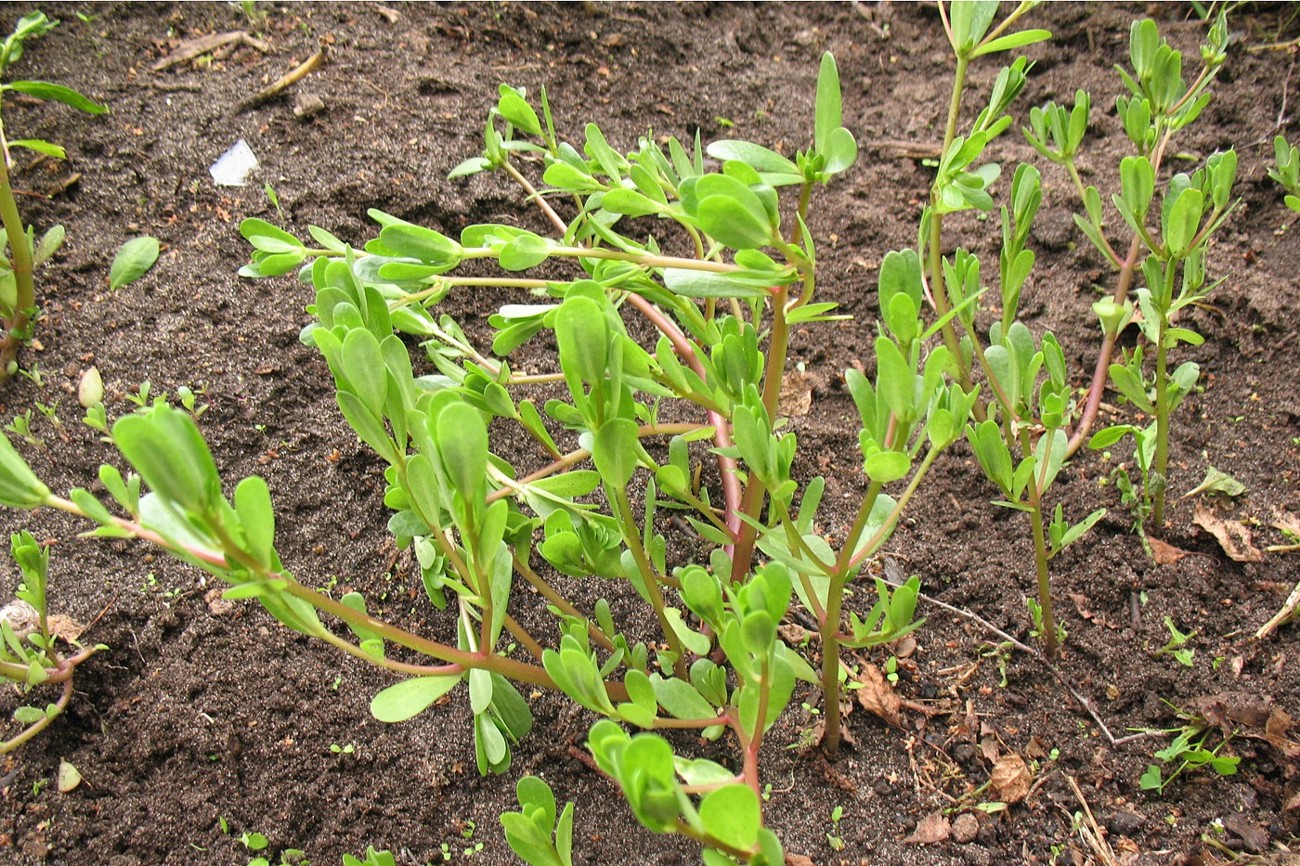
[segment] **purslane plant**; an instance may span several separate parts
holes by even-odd
[[[1136,460],[1143,473],[1143,499],[1149,503],[1152,529],[1158,533],[1163,527],[1168,472],[1170,416],[1199,381],[1199,365],[1188,361],[1170,370],[1169,353],[1181,343],[1200,345],[1204,338],[1190,328],[1176,323],[1177,314],[1202,303],[1217,284],[1207,281],[1205,258],[1212,236],[1237,206],[1231,195],[1237,167],[1236,151],[1214,153],[1194,174],[1178,173],[1169,178],[1157,203],[1156,194],[1160,157],[1171,133],[1196,118],[1210,97],[1195,85],[1207,80],[1222,65],[1227,26],[1221,18],[1211,31],[1209,44],[1201,49],[1205,64],[1201,77],[1191,88],[1181,79],[1181,56],[1159,38],[1153,21],[1138,22],[1133,28],[1130,49],[1135,75],[1123,75],[1133,98],[1120,101],[1126,130],[1133,142],[1153,142],[1153,152],[1123,159],[1120,168],[1121,192],[1112,199],[1133,235],[1144,285],[1136,290],[1136,309],[1113,310],[1118,326],[1134,317],[1150,353],[1154,355],[1154,373],[1148,376],[1141,350],[1108,367],[1110,381],[1135,407],[1155,420],[1148,428],[1120,424],[1099,432],[1090,441],[1090,448],[1105,448],[1129,433],[1136,439]]]
[[[11,555],[21,574],[21,581],[15,591],[16,600],[0,611],[0,678],[14,684],[25,693],[44,685],[57,685],[62,688],[56,700],[43,706],[23,705],[14,712],[13,719],[24,727],[18,734],[0,743],[0,754],[11,752],[37,735],[65,710],[72,698],[74,674],[78,666],[104,647],[99,645],[80,649],[72,655],[65,655],[59,651],[56,637],[50,627],[47,600],[49,551],[37,543],[30,533],[21,532],[11,535]],[[0,441],[0,461],[6,468],[0,471],[0,476],[7,475],[10,466],[17,467],[7,441]],[[0,502],[8,503],[0,491]]]
[[[340,410],[359,437],[385,461],[391,532],[416,554],[430,601],[456,616],[456,643],[434,642],[371,617],[358,593],[335,599],[297,582],[274,550],[275,519],[265,481],[248,477],[226,499],[215,464],[191,417],[165,405],[145,407],[113,425],[112,439],[135,473],[104,466],[99,477],[121,516],[84,490],[53,497],[16,458],[0,466],[5,505],[60,508],[98,521],[101,534],[146,539],[232,583],[229,597],[255,597],[283,624],[409,678],[376,694],[371,711],[386,722],[412,718],[463,681],[467,682],[480,772],[504,771],[532,716],[512,682],[556,688],[601,717],[588,742],[597,765],[619,783],[638,820],[655,831],[681,833],[702,843],[707,863],[780,863],[780,844],[762,824],[759,755],[764,735],[786,706],[798,677],[822,684],[827,708],[827,748],[838,746],[840,648],[893,641],[912,629],[918,582],[893,591],[878,580],[876,604],[844,619],[844,590],[887,538],[937,454],[958,437],[974,396],[945,383],[946,351],[925,352],[919,261],[894,258],[881,275],[882,318],[875,380],[853,375],[849,383],[860,413],[866,495],[839,549],[815,530],[822,479],[800,486],[790,475],[796,437],[780,431],[777,401],[791,326],[828,320],[835,305],[815,300],[815,249],[805,221],[813,189],[853,164],[857,145],[841,124],[838,74],[828,55],[818,76],[813,147],[791,159],[748,142],[717,142],[708,149],[722,170],[705,172],[702,148],[642,140],[632,153],[616,152],[592,123],[581,151],[557,138],[544,93],[539,114],[522,91],[505,87],[485,129],[485,153],[453,174],[500,169],[516,180],[555,228],[553,237],[506,225],[470,226],[458,240],[377,212],[380,234],[359,251],[313,226],[314,248],[258,219],[241,226],[256,251],[245,275],[270,276],[297,270],[315,286],[314,322],[302,337],[321,351],[334,376]],[[550,572],[628,582],[659,623],[658,635],[625,635],[602,600],[583,613],[546,579]],[[472,288],[515,291],[531,301],[502,306],[490,358],[471,343],[453,320],[430,312],[448,293]],[[730,731],[740,752],[739,773],[709,761],[679,758],[655,729],[692,728],[713,739]],[[795,596],[815,615],[823,642],[820,675],[776,630]],[[527,582],[547,600],[560,639],[542,640],[509,609],[515,580]],[[519,424],[547,463],[529,472],[493,450],[488,424]],[[554,335],[560,369],[552,373],[516,375],[506,356],[543,330]],[[705,562],[670,562],[665,531],[672,510],[713,546]],[[622,316],[634,311],[661,334],[652,349],[630,339]],[[434,373],[419,374],[399,332],[421,338]],[[779,187],[798,188],[792,229],[782,230]],[[667,255],[649,228],[666,227],[693,255]],[[457,269],[475,258],[495,261],[504,276],[476,276]],[[699,466],[707,458],[718,465],[717,491],[700,482]],[[534,387],[544,382],[567,392],[537,406]],[[532,660],[511,657],[500,646],[506,632]],[[322,613],[348,625],[350,638],[325,627]],[[896,499],[883,488],[907,480]],[[526,175],[541,169],[541,193]],[[618,722],[648,730],[629,736]],[[757,566],[755,547],[772,559]]]
[[[974,396],[973,370],[981,370],[985,394],[972,405],[974,423],[965,432],[980,467],[1003,495],[995,504],[1026,512],[1030,517],[1035,555],[1037,599],[1030,601],[1033,618],[1049,656],[1055,653],[1059,632],[1053,611],[1048,564],[1062,549],[1082,536],[1105,512],[1099,509],[1077,525],[1069,525],[1059,504],[1053,512],[1043,499],[1064,463],[1073,405],[1063,351],[1050,333],[1043,336],[1040,347],[1018,316],[1021,294],[1037,256],[1027,245],[1030,227],[1042,201],[1040,174],[1033,167],[1021,164],[1013,175],[1008,206],[1001,209],[1002,241],[998,272],[1001,312],[984,341],[977,333],[974,303],[983,291],[979,258],[959,247],[950,258],[943,255],[942,222],[946,215],[969,209],[988,211],[995,205],[988,189],[1001,173],[997,163],[976,164],[988,146],[1012,124],[1006,110],[1024,87],[1029,64],[1023,56],[1001,70],[994,82],[987,106],[963,135],[958,123],[968,64],[974,59],[1035,43],[1051,35],[1041,30],[1007,31],[1032,4],[1019,5],[995,28],[998,3],[953,4],[944,22],[957,63],[942,155],[922,222],[921,246],[927,258],[928,284],[936,311],[955,313],[943,329],[957,380]]]
[[[10,174],[13,165],[12,148],[25,148],[56,159],[65,159],[65,152],[59,145],[39,139],[10,139],[3,123],[3,97],[10,91],[45,100],[54,100],[91,114],[101,114],[108,109],[71,88],[50,82],[34,80],[4,81],[10,66],[21,58],[27,41],[49,32],[60,23],[39,12],[34,12],[23,17],[0,45],[0,218],[8,249],[8,257],[0,256],[0,383],[17,374],[17,357],[20,347],[32,337],[31,329],[37,310],[33,271],[53,255],[63,243],[64,233],[62,226],[53,226],[37,241],[33,228],[24,222],[18,208]]]
[[[1080,89],[1070,109],[1052,102],[1030,111],[1029,126],[1022,130],[1027,140],[1044,157],[1065,168],[1085,211],[1074,216],[1076,225],[1117,273],[1115,292],[1092,305],[1102,327],[1103,340],[1082,412],[1072,431],[1068,450],[1071,455],[1088,442],[1110,374],[1113,351],[1120,332],[1133,318],[1132,288],[1141,268],[1147,246],[1141,232],[1119,208],[1130,234],[1127,250],[1109,240],[1102,197],[1094,186],[1085,186],[1078,170],[1078,158],[1087,128],[1091,104],[1089,95]],[[1212,97],[1208,88],[1224,65],[1228,40],[1226,18],[1220,14],[1200,50],[1201,68],[1190,84],[1182,78],[1183,56],[1159,36],[1157,25],[1149,19],[1133,23],[1130,34],[1130,70],[1115,66],[1130,95],[1116,98],[1117,112],[1138,158],[1145,158],[1158,178],[1173,137],[1198,118]]]

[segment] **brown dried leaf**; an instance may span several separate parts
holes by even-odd
[[[1148,539],[1156,565],[1170,565],[1175,564],[1190,553],[1153,537]]]
[[[1253,544],[1249,530],[1239,521],[1222,519],[1198,503],[1193,522],[1214,536],[1227,556],[1235,561],[1242,562],[1257,562],[1262,560],[1263,555]]]
[[[980,751],[985,760],[991,764],[995,764],[999,761],[1000,754],[996,740],[990,736],[986,736],[980,740]]]
[[[52,635],[63,640],[68,643],[75,643],[85,630],[86,626],[63,614],[53,614],[48,617],[48,626]]]
[[[1019,802],[1027,796],[1032,784],[1032,775],[1024,759],[1013,752],[1001,757],[993,767],[990,780],[1000,799],[1009,804]]]
[[[951,829],[948,819],[940,812],[934,812],[919,822],[914,833],[903,840],[905,843],[916,844],[932,844],[944,841],[949,837]]]
[[[814,860],[806,856],[792,853],[785,855],[785,866],[815,866]]]
[[[810,411],[812,399],[812,392],[815,381],[814,377],[806,373],[796,370],[792,370],[783,377],[779,397],[779,414],[793,417],[807,415]]]
[[[890,726],[901,727],[902,721],[900,712],[902,703],[900,698],[878,667],[868,663],[863,665],[862,672],[855,679],[863,686],[856,690],[857,700],[865,710],[881,718]]]
[[[1300,537],[1300,518],[1287,512],[1278,509],[1274,509],[1274,520],[1271,525],[1278,530],[1295,537]]]
[[[1080,618],[1086,621],[1091,621],[1094,616],[1093,612],[1089,609],[1089,601],[1086,595],[1079,593],[1071,593],[1069,596],[1073,603]]]

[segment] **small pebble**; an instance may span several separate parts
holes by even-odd
[[[1116,810],[1106,821],[1106,826],[1113,835],[1134,838],[1141,830],[1145,819],[1139,814],[1125,810]]]
[[[294,116],[305,121],[326,110],[326,106],[323,100],[315,94],[300,93],[295,96],[293,110]]]

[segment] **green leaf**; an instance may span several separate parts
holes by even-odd
[[[197,426],[189,415],[162,403],[146,412],[138,412],[120,418],[113,426],[112,437],[118,448],[152,490],[164,498],[198,514],[208,512],[221,498],[220,479],[213,458]]]
[[[1134,372],[1126,366],[1118,364],[1112,364],[1109,371],[1111,380],[1116,387],[1136,408],[1145,413],[1154,414],[1154,408],[1148,396],[1146,388]]]
[[[1151,764],[1141,776],[1139,780],[1139,785],[1142,790],[1163,790],[1164,784],[1160,768],[1156,764]]]
[[[1191,245],[1197,233],[1203,212],[1204,196],[1200,189],[1188,188],[1182,191],[1164,214],[1163,237],[1170,253],[1177,258],[1181,258],[1191,251]]]
[[[517,91],[502,84],[502,95],[497,107],[502,117],[517,128],[530,135],[541,136],[541,127],[539,119],[535,111]]]
[[[373,716],[380,721],[390,723],[406,721],[418,715],[451,690],[463,677],[459,675],[416,677],[402,681],[379,692],[371,701],[370,709]]]
[[[717,709],[691,684],[676,678],[665,679],[656,674],[650,677],[657,702],[672,716],[679,719],[707,719],[717,716]]]
[[[877,388],[892,413],[902,421],[911,420],[916,389],[915,374],[896,343],[884,336],[877,338],[875,345],[877,358]]]
[[[342,372],[349,390],[357,396],[369,412],[377,417],[381,417],[387,396],[388,378],[379,341],[369,330],[357,328],[349,331],[343,341],[340,359]]]
[[[905,477],[911,469],[911,459],[905,452],[886,450],[874,453],[866,458],[864,466],[867,476],[873,481],[883,484],[887,484]]]
[[[109,290],[117,290],[137,280],[150,270],[159,257],[159,241],[151,236],[141,236],[128,241],[119,249],[110,268],[109,279]]]
[[[236,512],[245,537],[248,552],[264,565],[272,568],[274,561],[275,516],[267,484],[260,476],[248,476],[237,485],[234,497]]]
[[[486,426],[477,410],[466,403],[450,402],[440,411],[435,419],[436,441],[444,471],[466,502],[481,504],[484,496],[489,446]]]
[[[386,226],[380,231],[379,242],[395,255],[438,266],[453,266],[459,263],[463,250],[462,246],[454,240],[436,231],[421,226],[401,223]]]
[[[21,510],[32,510],[42,505],[50,495],[49,489],[38,479],[12,445],[4,433],[0,432],[0,505]]]
[[[842,100],[840,83],[837,66],[833,55],[826,51],[822,56],[820,64],[815,98],[814,133],[814,147],[819,154],[827,154],[831,136],[842,124]]]
[[[603,311],[596,301],[582,296],[573,296],[564,302],[555,315],[554,327],[562,363],[578,375],[582,381],[589,384],[603,380],[608,366],[609,348],[608,324]]]
[[[719,243],[735,249],[754,249],[771,244],[773,237],[771,227],[762,211],[749,206],[747,201],[720,195],[714,195],[699,201],[695,215],[701,229]]]
[[[1246,492],[1246,486],[1232,476],[1209,465],[1204,479],[1201,483],[1181,497],[1185,499],[1201,493],[1212,493],[1221,494],[1231,497],[1236,497]]]
[[[58,101],[84,112],[96,115],[108,112],[108,107],[97,103],[70,87],[43,81],[23,80],[3,84],[3,89],[16,91],[39,99]]]
[[[796,178],[800,178],[800,172],[795,163],[778,153],[760,145],[740,140],[721,140],[710,143],[706,150],[709,155],[721,161],[734,160],[743,162],[762,174],[792,175]]]
[[[66,152],[64,148],[54,143],[39,139],[19,139],[8,141],[9,148],[20,147],[25,148],[59,160],[66,159]]]
[[[592,447],[592,458],[605,483],[617,489],[625,488],[635,471],[638,464],[639,441],[637,423],[628,418],[615,418],[606,422],[595,434]]]
[[[623,188],[618,188],[605,193],[601,196],[600,205],[603,209],[612,213],[633,217],[639,217],[658,213],[666,210],[665,206],[634,190]]]
[[[977,50],[972,56],[977,57],[989,54],[1007,51],[1050,39],[1052,35],[1050,31],[1039,29],[1031,29],[1003,36],[986,43]]]
[[[259,218],[247,218],[240,223],[240,234],[257,250],[273,254],[297,252],[303,250],[303,244],[294,236]]]
[[[733,298],[755,300],[766,298],[769,294],[767,289],[733,278],[726,274],[707,272],[688,269],[669,268],[664,270],[663,275],[665,286],[671,291],[681,296],[695,298]]]
[[[736,848],[749,849],[757,843],[762,822],[759,798],[748,786],[741,784],[731,784],[717,789],[704,798],[699,807],[700,818],[707,832],[712,836]]]
[[[546,260],[550,253],[551,245],[545,238],[529,233],[522,233],[511,240],[500,250],[499,261],[502,268],[508,271],[515,272],[526,270],[535,266]]]

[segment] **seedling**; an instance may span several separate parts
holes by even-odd
[[[1221,754],[1232,739],[1232,734],[1224,735],[1219,729],[1192,713],[1175,708],[1178,717],[1184,721],[1181,725],[1161,732],[1176,735],[1168,747],[1153,753],[1160,762],[1174,768],[1167,776],[1157,764],[1149,765],[1138,781],[1142,789],[1162,794],[1168,785],[1185,772],[1208,768],[1222,777],[1236,774],[1241,758]]]
[[[1157,181],[1172,135],[1193,121],[1210,101],[1208,86],[1223,65],[1228,37],[1226,20],[1222,15],[1210,29],[1201,53],[1202,68],[1190,85],[1181,77],[1182,56],[1161,39],[1154,22],[1146,20],[1133,24],[1130,40],[1131,72],[1118,70],[1131,95],[1118,101],[1121,120],[1138,153],[1120,162],[1121,192],[1112,199],[1132,237],[1127,255],[1121,258],[1105,238],[1101,195],[1077,182],[1088,216],[1075,221],[1094,245],[1121,272],[1115,296],[1094,306],[1102,323],[1105,341],[1083,416],[1071,444],[1081,443],[1094,417],[1115,337],[1127,323],[1136,320],[1147,345],[1155,354],[1154,377],[1146,373],[1141,347],[1118,364],[1108,364],[1106,376],[1134,407],[1156,421],[1146,430],[1122,424],[1092,436],[1089,447],[1107,448],[1126,435],[1134,435],[1144,476],[1143,498],[1149,502],[1151,522],[1158,533],[1163,525],[1171,413],[1196,386],[1200,367],[1189,361],[1170,371],[1168,353],[1180,343],[1199,345],[1204,339],[1192,329],[1173,323],[1181,311],[1203,302],[1215,285],[1207,282],[1205,258],[1209,240],[1236,207],[1231,195],[1238,162],[1234,151],[1212,154],[1194,174],[1173,174],[1156,202]],[[1042,129],[1030,139],[1041,151],[1073,172],[1073,154],[1058,133],[1065,110],[1050,105],[1043,117],[1056,118],[1050,146]],[[1139,275],[1146,285],[1136,290],[1136,308],[1128,299],[1129,286]]]
[[[25,148],[55,159],[65,159],[63,147],[41,139],[15,139],[0,133],[0,219],[8,246],[8,257],[0,256],[0,383],[18,372],[17,356],[20,347],[30,339],[37,312],[34,270],[54,255],[63,242],[64,229],[56,224],[37,241],[33,228],[24,223],[18,208],[10,174],[13,163],[12,148]],[[3,130],[3,98],[6,93],[15,92],[39,99],[54,100],[91,114],[102,114],[108,109],[67,86],[36,80],[6,80],[10,67],[22,57],[28,41],[49,32],[60,23],[34,11],[20,19],[14,30],[0,45],[0,130]]]
[[[49,552],[26,531],[11,535],[11,555],[23,578],[15,591],[16,600],[0,610],[0,678],[8,680],[25,695],[43,684],[60,685],[63,691],[54,703],[21,706],[13,714],[14,720],[25,727],[19,734],[0,744],[0,754],[12,751],[38,734],[65,710],[73,694],[73,676],[78,666],[95,653],[106,648],[100,645],[83,649],[70,656],[64,656],[58,649],[55,636],[50,630],[47,603]],[[10,460],[13,452],[7,441],[0,434],[0,465]]]
[[[836,805],[831,814],[831,818],[832,830],[825,835],[832,850],[839,852],[843,851],[846,846],[844,840],[840,835],[839,829],[839,825],[844,813],[843,806]]]
[[[1175,659],[1178,663],[1186,667],[1193,667],[1194,649],[1186,646],[1197,632],[1184,633],[1178,630],[1170,616],[1164,616],[1164,623],[1170,635],[1168,642],[1154,653],[1158,657],[1168,655]]]
[[[1275,159],[1276,165],[1268,170],[1268,175],[1286,191],[1285,205],[1293,211],[1300,212],[1300,149],[1288,143],[1284,136],[1278,135],[1274,141]]]
[[[28,409],[16,416],[4,427],[5,431],[13,434],[34,447],[43,448],[45,443],[32,432],[32,410]]]
[[[344,866],[397,866],[395,856],[389,851],[378,851],[372,847],[368,846],[363,859],[344,853],[342,860]],[[443,859],[450,859],[448,856]]]

